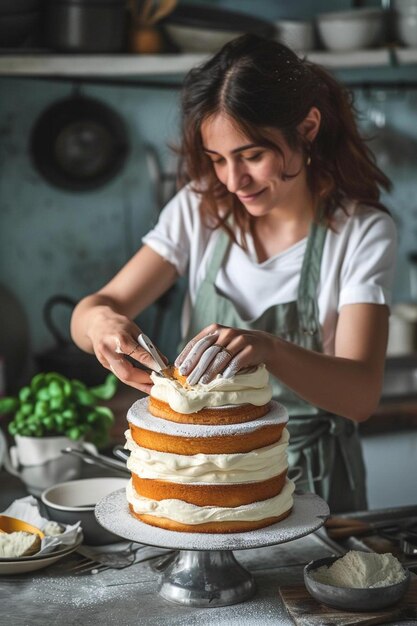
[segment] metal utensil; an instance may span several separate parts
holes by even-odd
[[[400,547],[403,553],[408,556],[417,556],[417,533],[413,532],[409,532],[404,534],[403,534],[400,540]]]
[[[114,551],[108,553],[85,546],[81,546],[75,551],[81,557],[77,563],[73,565],[67,570],[75,575],[85,574],[87,573],[96,574],[107,569],[123,569],[133,564],[136,559],[136,552],[147,547],[131,542],[126,549]]]
[[[151,355],[157,365],[159,369],[154,371],[159,374],[167,378],[171,379],[172,377],[170,373],[169,367],[163,360],[160,355],[158,351],[148,336],[143,333],[141,333],[138,337],[137,341],[141,347]]]
[[[123,463],[117,460],[114,460],[103,455],[97,454],[93,454],[85,450],[81,450],[68,447],[61,450],[62,453],[66,454],[70,454],[76,456],[80,458],[85,462],[89,464],[93,464],[107,469],[111,469],[116,470],[125,474],[130,474],[126,467],[125,463]]]
[[[118,458],[126,463],[130,456],[130,451],[126,449],[125,449],[123,445],[118,444],[113,447],[112,452]]]
[[[333,539],[341,539],[353,536],[363,536],[376,533],[382,530],[386,531],[390,530],[395,532],[399,531],[402,527],[400,520],[380,520],[373,522],[355,519],[355,518],[332,516],[326,520],[325,527],[329,536]]]

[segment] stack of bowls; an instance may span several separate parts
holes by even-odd
[[[393,0],[393,8],[395,12],[396,35],[401,43],[408,47],[417,47],[417,0]]]

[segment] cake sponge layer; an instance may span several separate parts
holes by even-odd
[[[132,484],[138,495],[160,501],[161,500],[174,499],[200,506],[206,506],[235,507],[252,503],[259,500],[266,500],[278,495],[284,487],[287,473],[286,469],[282,474],[260,482],[233,484],[215,484],[203,483],[185,484],[156,480],[144,479],[132,473]]]
[[[174,411],[167,403],[152,397],[149,397],[149,412],[154,416],[178,423],[183,423],[207,425],[224,425],[238,423],[243,423],[254,420],[267,414],[269,410],[269,404],[258,406],[247,404],[234,406],[210,408],[202,409],[196,413],[186,414]]]
[[[259,528],[273,523],[286,516],[290,511],[293,505],[293,498],[294,484],[287,479],[280,494],[271,498],[240,506],[232,507],[206,506],[199,506],[175,499],[168,499],[159,501],[141,496],[136,492],[131,479],[126,488],[126,496],[132,512],[142,520],[157,526],[174,530],[187,530],[183,527],[174,527],[178,525],[186,525],[189,532],[239,532],[245,530],[236,528],[241,523],[248,523],[247,530]],[[205,524],[222,524],[217,531],[210,526],[204,531]]]
[[[188,455],[200,453],[243,453],[278,442],[288,420],[288,414],[283,406],[274,401],[270,401],[270,409],[267,414],[259,418],[244,423],[220,425],[203,425],[175,423],[149,414],[147,404],[147,399],[143,399],[134,403],[128,413],[128,419],[133,440],[140,446],[160,451]]]

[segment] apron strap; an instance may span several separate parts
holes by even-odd
[[[215,243],[213,253],[210,261],[205,279],[205,281],[210,283],[214,286],[217,275],[219,271],[222,266],[224,258],[231,244],[231,240],[227,233],[223,229],[219,229],[218,237]]]
[[[303,333],[309,335],[313,335],[319,332],[319,327],[318,322],[319,316],[317,302],[317,290],[320,278],[321,262],[327,232],[327,228],[313,221],[310,231],[303,260],[298,290],[297,304],[300,326]]]

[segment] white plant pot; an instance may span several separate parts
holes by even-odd
[[[69,454],[64,454],[60,451],[67,447],[82,449],[91,445],[85,444],[82,440],[74,441],[64,436],[46,437],[30,437],[15,435],[15,445],[9,449],[9,459],[5,460],[6,470],[20,477],[25,484],[28,491],[34,495],[38,495],[48,487],[59,482],[77,479],[81,476],[82,459]]]
[[[23,466],[42,465],[52,460],[60,458],[62,454],[61,450],[67,447],[82,449],[82,440],[74,441],[64,436],[29,437],[27,436],[15,435],[15,449],[12,453],[13,447],[10,451],[11,459],[14,466]],[[17,462],[15,465],[15,459]]]

